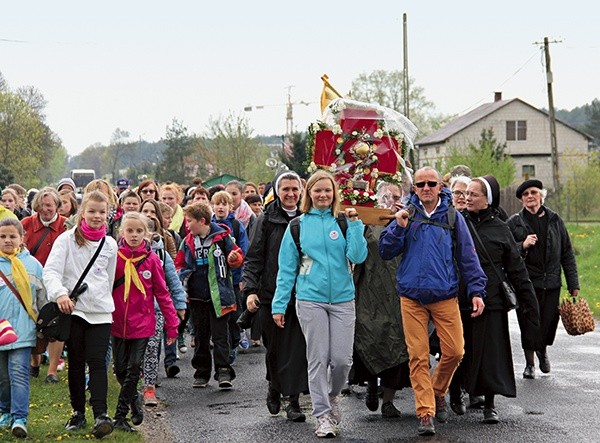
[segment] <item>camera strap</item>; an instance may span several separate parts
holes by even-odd
[[[99,245],[91,259],[71,292],[70,298],[75,302],[79,296],[78,291],[84,280],[91,268],[94,262],[95,262],[101,251],[105,242],[106,237],[103,237],[101,240]]]

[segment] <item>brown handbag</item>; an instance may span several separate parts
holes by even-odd
[[[564,327],[568,334],[573,336],[585,334],[585,333],[594,331],[595,327],[595,323],[592,313],[586,300],[580,296],[576,297],[570,297],[562,300],[562,301],[559,305],[559,313]]]

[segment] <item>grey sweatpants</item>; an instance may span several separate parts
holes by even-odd
[[[318,417],[324,414],[329,414],[331,409],[329,398],[339,395],[345,383],[352,364],[355,318],[355,305],[354,301],[335,304],[321,303],[297,300],[296,305],[298,319],[306,341],[306,350],[308,366],[308,378],[310,394],[313,406],[313,416]]]

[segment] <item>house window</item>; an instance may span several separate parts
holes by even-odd
[[[521,141],[527,139],[527,122],[523,120],[516,121],[506,121],[506,141],[514,141],[516,140]]]
[[[523,165],[522,168],[522,175],[524,179],[528,179],[534,177],[535,177],[535,165]]]

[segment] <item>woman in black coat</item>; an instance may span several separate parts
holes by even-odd
[[[565,275],[568,290],[572,297],[577,296],[580,288],[576,263],[568,232],[561,217],[543,204],[546,193],[540,180],[527,180],[517,188],[516,195],[523,202],[523,209],[518,213],[511,216],[507,223],[523,257],[538,300],[540,313],[542,340],[543,348],[537,352],[540,370],[544,373],[550,372],[550,362],[545,348],[553,344],[559,320],[559,303],[561,283],[561,267]],[[526,367],[522,377],[533,379],[535,375],[534,350],[525,347]]]
[[[299,406],[299,393],[308,393],[308,384],[306,350],[306,343],[296,315],[295,298],[293,293],[285,315],[285,328],[280,328],[274,323],[271,311],[271,304],[275,292],[278,269],[278,256],[282,239],[290,220],[299,215],[298,203],[302,187],[300,178],[294,171],[286,171],[279,175],[274,182],[274,201],[269,204],[255,222],[251,232],[249,249],[246,255],[242,282],[248,310],[253,312],[259,309],[258,316],[262,330],[263,343],[267,350],[265,359],[266,367],[266,378],[269,382],[267,397],[267,406],[270,413],[274,415],[279,413],[281,406],[281,396],[289,396],[289,403],[286,409],[287,419],[297,422],[303,422],[306,418]]]
[[[472,395],[485,395],[483,423],[494,424],[500,421],[494,403],[495,394],[507,397],[516,397],[516,391],[507,311],[505,306],[500,277],[504,273],[516,291],[523,318],[528,319],[529,330],[522,331],[523,345],[534,349],[539,347],[539,313],[534,291],[526,269],[511,233],[506,224],[498,218],[499,188],[497,181],[491,175],[474,179],[467,187],[467,211],[463,212],[472,235],[482,268],[488,277],[486,289],[485,309],[483,315],[470,319],[470,325],[465,324],[466,391]]]

